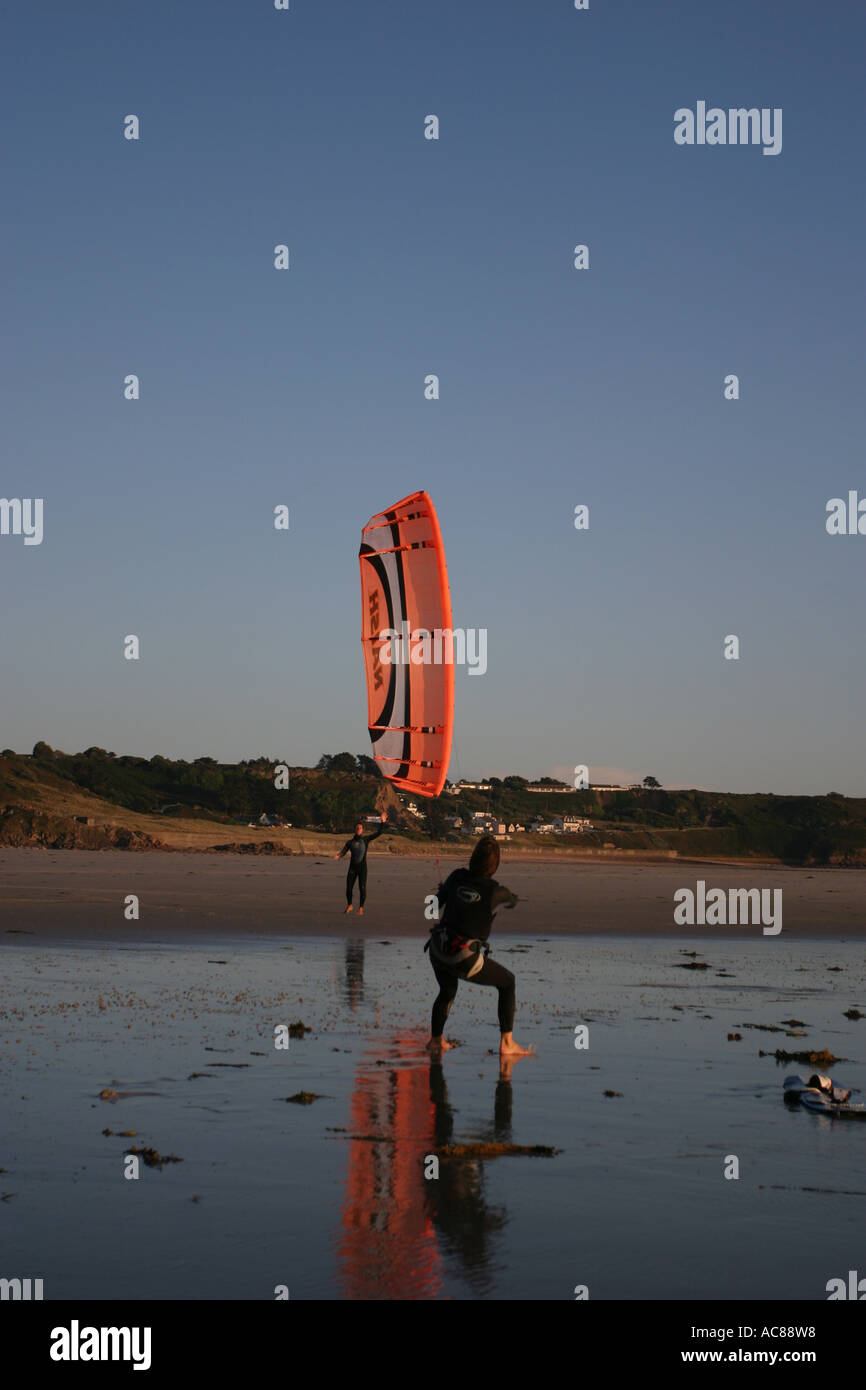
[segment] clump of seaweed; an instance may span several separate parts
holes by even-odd
[[[173,1155],[161,1155],[154,1147],[131,1147],[128,1152],[142,1158],[145,1166],[161,1169],[165,1163],[175,1163],[183,1161],[180,1157]]]
[[[303,1090],[283,1099],[288,1102],[304,1105],[312,1104],[316,1100],[323,1097],[315,1093],[308,1092]]]
[[[305,1025],[299,1020],[289,1025],[288,1032],[290,1038],[303,1038],[306,1032],[313,1031],[310,1026]]]
[[[552,1157],[561,1151],[551,1146],[537,1145],[522,1145],[492,1142],[482,1143],[459,1144],[440,1146],[435,1149],[437,1156],[448,1158],[490,1158],[509,1155],[536,1156]]]
[[[786,1063],[795,1062],[806,1065],[827,1067],[848,1060],[834,1055],[828,1049],[817,1051],[789,1052],[778,1049],[774,1052],[759,1051],[759,1056],[767,1056],[774,1057],[776,1061]]]
[[[615,1090],[607,1089],[603,1093],[605,1097],[621,1097],[623,1094]]]
[[[852,1008],[844,1012],[843,1016],[852,1020],[859,1020],[866,1016],[865,1014],[855,1007]]]

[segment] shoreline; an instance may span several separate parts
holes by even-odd
[[[770,856],[702,856],[671,850],[654,851],[619,847],[604,849],[581,849],[573,845],[559,849],[549,846],[535,847],[501,841],[502,862],[548,863],[566,865],[608,864],[669,865],[717,865],[725,867],[770,867],[785,871],[814,873],[827,872],[861,873],[866,871],[866,860],[845,863],[803,864]],[[342,846],[346,837],[322,834],[322,843],[317,843],[313,831],[309,837],[300,837],[299,848],[282,841],[264,840],[258,843],[239,841],[224,845],[146,845],[140,844],[60,847],[42,844],[17,845],[0,842],[0,854],[71,854],[77,857],[108,856],[150,857],[179,855],[248,861],[326,858]],[[406,848],[370,846],[368,859],[425,861],[444,858],[467,861],[474,846],[473,840],[460,844],[444,841],[435,841]]]
[[[424,910],[438,883],[466,859],[462,852],[436,858],[371,852],[367,907],[363,917],[345,914],[345,866],[331,857],[113,853],[84,853],[74,850],[41,850],[37,856],[0,848],[0,896],[5,910],[0,939],[9,943],[25,932],[43,940],[121,941],[275,937],[414,938],[423,943],[431,926]],[[785,865],[707,861],[607,862],[531,858],[505,853],[497,878],[521,898],[516,910],[498,912],[490,941],[507,937],[577,936],[667,938],[695,943],[723,940],[863,940],[866,930],[866,898],[860,877],[843,868],[805,869]],[[761,925],[679,925],[673,921],[674,893],[703,879],[708,887],[782,889],[783,917],[780,935],[764,936]],[[127,918],[130,897],[137,898],[138,917]]]

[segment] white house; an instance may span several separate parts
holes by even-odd
[[[561,817],[553,817],[548,820],[544,820],[537,818],[530,822],[529,830],[534,833],[561,833],[563,829],[563,822]]]
[[[474,813],[471,828],[473,833],[480,834],[504,835],[506,831],[506,825],[495,817],[487,813]]]

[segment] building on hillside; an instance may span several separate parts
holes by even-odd
[[[573,793],[575,788],[559,783],[552,785],[547,785],[529,784],[522,790],[533,793],[547,793],[558,794]]]
[[[554,816],[545,818],[537,817],[529,823],[528,830],[533,833],[563,833],[563,818]]]
[[[568,814],[563,817],[563,831],[569,833],[581,833],[593,830],[592,822],[589,818],[571,814]]]
[[[603,792],[645,791],[641,784],[637,783],[625,786],[614,784],[599,784],[591,783],[588,790]]]
[[[507,831],[506,823],[501,821],[496,817],[485,813],[473,817],[471,828],[473,834],[488,834],[496,836],[505,835]]]

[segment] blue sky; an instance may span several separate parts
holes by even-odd
[[[445,538],[456,626],[488,629],[488,672],[457,674],[454,777],[515,771],[531,777],[574,766],[734,791],[866,793],[863,759],[866,536],[828,537],[826,501],[866,487],[863,453],[863,10],[806,3],[600,3],[580,14],[567,2],[293,0],[288,14],[261,0],[178,3],[10,6],[0,67],[4,130],[4,452],[0,496],[44,498],[44,543],[0,535],[3,660],[0,743],[27,752],[38,738],[71,752],[95,743],[120,753],[231,760],[263,754],[309,764],[324,751],[368,751],[356,551],[370,515],[420,487],[432,494]],[[697,104],[783,108],[783,152],[674,145],[674,111]],[[290,245],[291,270],[273,270],[273,246]],[[141,660],[123,660],[125,634],[140,636]],[[290,531],[272,529],[276,504],[291,507]],[[141,376],[141,400],[122,398],[128,372]],[[722,659],[726,634],[740,636],[740,661]],[[573,270],[575,244],[589,244],[590,270]],[[122,138],[127,113],[141,118],[140,141]],[[740,400],[723,400],[724,377],[739,374]],[[424,400],[426,374],[439,374],[441,400]],[[590,530],[573,529],[576,504],[590,506]],[[440,117],[440,140],[423,139],[427,114]]]

